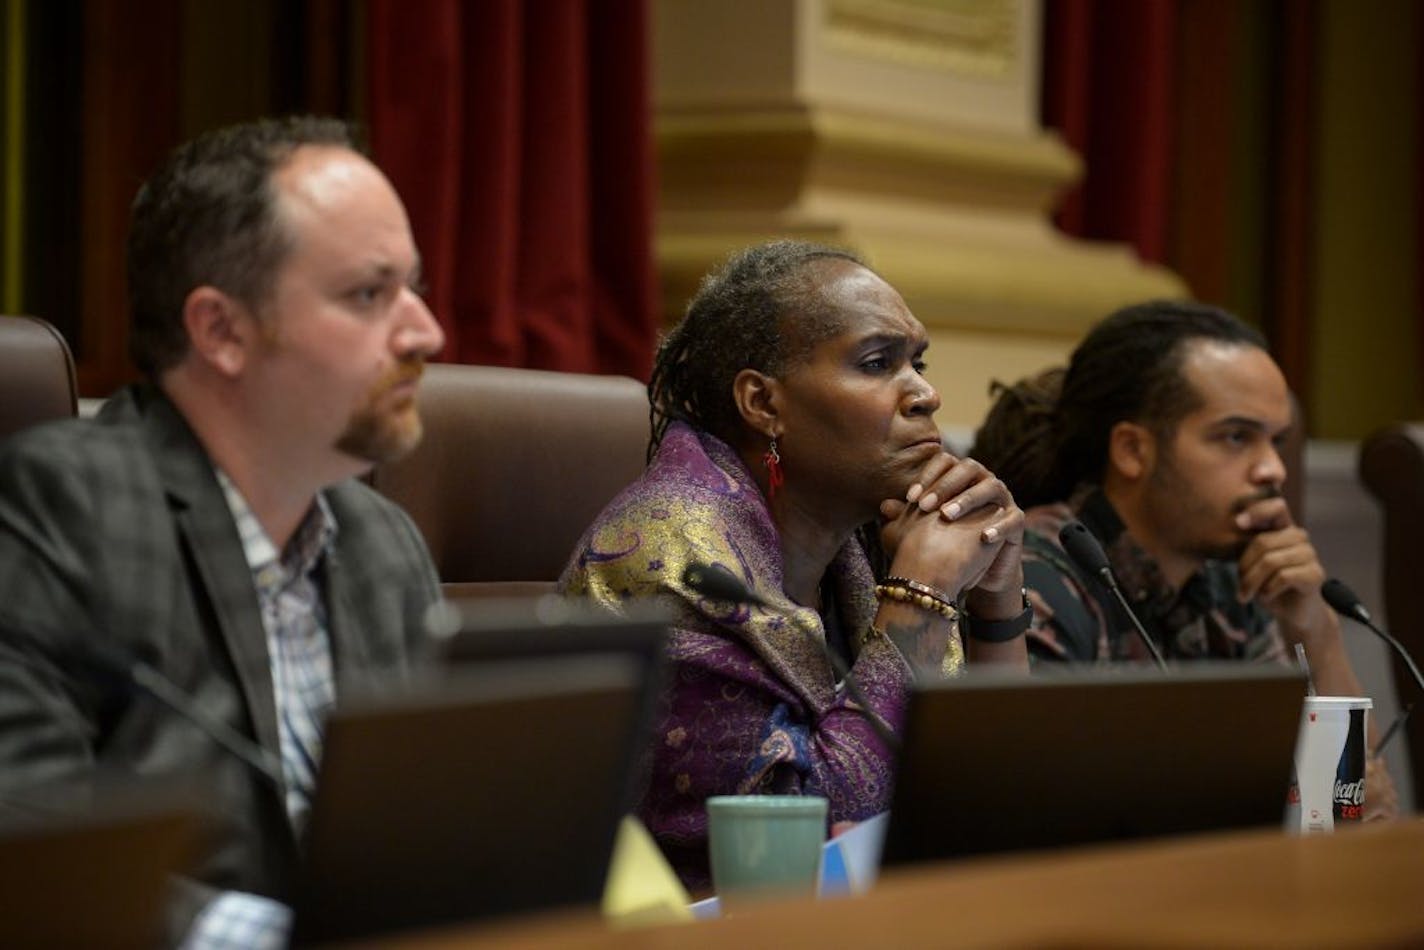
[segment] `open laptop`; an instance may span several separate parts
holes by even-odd
[[[530,596],[493,598],[488,596],[445,599],[427,612],[426,625],[435,663],[449,668],[472,664],[485,669],[496,663],[611,656],[630,659],[641,673],[645,706],[650,714],[662,691],[667,671],[666,644],[674,611],[669,603],[656,599],[629,601],[618,614],[585,600],[572,599],[551,592]],[[645,768],[630,772],[623,803],[629,812],[637,805],[649,777]]]
[[[328,721],[320,776],[295,895],[294,943],[305,944],[376,936],[398,930],[599,900],[646,715],[645,674],[635,658],[606,655],[469,666],[448,672],[400,694],[347,699]]]
[[[884,850],[886,864],[1282,823],[1305,687],[1303,675],[1292,668],[1238,663],[1179,665],[1166,675],[1143,667],[1069,668],[1013,677],[966,675],[961,679],[922,685],[912,695]]]
[[[95,800],[83,814],[40,813],[27,807],[25,820],[7,819],[0,831],[0,947],[102,946],[116,948],[146,948],[160,945],[164,934],[164,910],[174,875],[187,869],[205,842],[201,810],[180,778],[181,792],[147,779],[96,789]]]
[[[487,663],[493,661],[606,654],[623,655],[637,659],[654,679],[660,673],[672,611],[658,600],[632,601],[618,615],[585,601],[547,594],[522,598],[459,598],[438,603],[427,612],[426,625],[437,661],[445,663]]]

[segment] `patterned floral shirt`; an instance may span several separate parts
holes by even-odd
[[[1035,614],[1028,642],[1034,661],[1150,661],[1150,656],[1110,592],[1071,563],[1057,540],[1061,526],[1075,516],[1101,541],[1125,596],[1164,656],[1169,659],[1236,659],[1285,661],[1287,654],[1275,620],[1255,601],[1242,604],[1237,600],[1238,578],[1235,563],[1210,560],[1179,589],[1169,587],[1155,561],[1128,534],[1120,518],[1100,489],[1087,489],[1068,502],[1035,507],[1026,513],[1025,579]]]

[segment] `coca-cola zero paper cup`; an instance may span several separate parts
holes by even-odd
[[[1373,701],[1365,697],[1305,697],[1294,760],[1295,778],[1288,796],[1286,815],[1286,830],[1301,833],[1332,832],[1337,822],[1358,822],[1363,816],[1367,716]]]

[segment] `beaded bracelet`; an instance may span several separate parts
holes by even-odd
[[[924,610],[938,613],[947,618],[954,619],[957,614],[954,604],[931,593],[926,593],[898,584],[886,583],[875,586],[875,593],[878,599],[889,599],[899,602],[906,603]],[[927,589],[933,592],[933,587]]]
[[[889,576],[884,579],[883,583],[888,586],[897,586],[906,588],[913,592],[931,597],[942,603],[954,605],[955,598],[936,588],[918,581],[901,576]]]

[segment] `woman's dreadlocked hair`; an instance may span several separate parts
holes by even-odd
[[[1257,331],[1219,308],[1189,302],[1154,301],[1119,310],[1096,325],[1074,352],[1068,367],[1046,371],[1009,387],[996,383],[990,388],[995,401],[969,453],[1005,482],[1022,508],[1067,499],[1083,482],[1100,483],[1106,465],[1110,432],[1119,421],[1133,421],[1149,427],[1160,437],[1169,437],[1182,417],[1200,405],[1200,398],[1180,371],[1188,341],[1201,340],[1266,349],[1265,341]]]
[[[731,256],[721,267],[704,278],[683,319],[661,340],[648,386],[651,430],[650,459],[672,421],[681,421],[735,445],[740,434],[741,418],[733,399],[732,384],[738,372],[748,368],[776,376],[811,351],[816,344],[840,331],[839,314],[822,299],[811,265],[819,261],[840,260],[866,266],[856,255],[846,250],[801,241],[783,240],[747,248]],[[783,333],[791,316],[797,321],[795,335]]]

